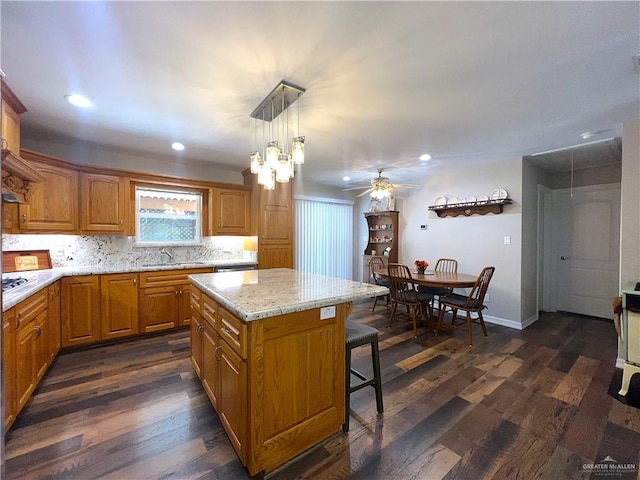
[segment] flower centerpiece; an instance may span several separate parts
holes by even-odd
[[[416,267],[419,274],[423,274],[425,273],[425,269],[429,266],[428,262],[424,260],[416,260],[414,263]]]

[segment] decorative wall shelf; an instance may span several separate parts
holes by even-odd
[[[429,206],[428,210],[434,211],[439,217],[446,217],[469,216],[474,214],[483,215],[490,213],[499,214],[503,212],[504,205],[513,204],[512,200],[507,198],[507,199],[476,202],[462,203],[451,205],[437,205]]]

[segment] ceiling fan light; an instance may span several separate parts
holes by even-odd
[[[389,190],[383,189],[375,189],[370,193],[371,197],[377,200],[381,200],[390,196],[391,194]]]
[[[293,138],[292,153],[294,163],[298,165],[304,164],[305,157],[304,152],[304,146],[305,136],[300,136]]]

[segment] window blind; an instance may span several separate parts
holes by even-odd
[[[295,268],[301,271],[348,279],[352,279],[353,262],[353,203],[339,200],[295,197],[294,201],[295,231]]]

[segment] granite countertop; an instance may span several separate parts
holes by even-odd
[[[255,261],[240,259],[235,260],[221,260],[189,262],[157,264],[131,265],[107,265],[103,264],[90,266],[74,267],[59,267],[51,269],[8,273],[1,274],[3,279],[19,277],[27,278],[29,283],[2,293],[2,311],[5,311],[63,277],[68,276],[137,272],[202,268],[226,266],[256,265]]]
[[[282,268],[277,269],[205,274],[194,274],[189,276],[190,281],[245,322],[249,321],[348,302],[388,294],[388,288],[375,285]]]

